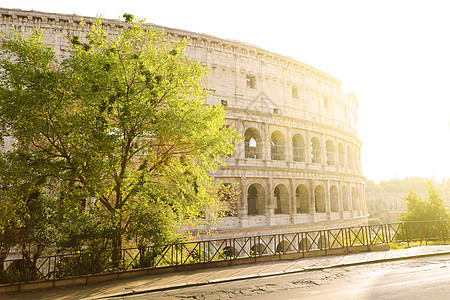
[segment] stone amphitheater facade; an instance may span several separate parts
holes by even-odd
[[[361,171],[361,142],[357,135],[357,117],[358,103],[354,94],[344,95],[339,80],[313,67],[290,58],[245,43],[221,39],[212,36],[147,24],[157,29],[163,29],[174,38],[185,38],[189,42],[185,53],[211,70],[205,84],[209,94],[206,105],[225,105],[227,110],[226,123],[242,133],[244,141],[236,145],[236,154],[226,159],[227,167],[222,168],[215,176],[226,184],[236,184],[239,194],[235,212],[218,222],[213,238],[234,237],[294,232],[363,225],[367,223],[367,211],[364,189],[365,180]],[[10,31],[12,26],[18,31],[28,32],[31,28],[42,27],[47,42],[60,55],[64,55],[67,45],[66,35],[70,32],[83,36],[95,19],[83,16],[84,28],[80,24],[80,16],[5,9],[0,9],[1,17],[0,29]],[[116,20],[104,20],[110,31],[114,33],[123,28],[124,24]]]

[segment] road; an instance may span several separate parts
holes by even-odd
[[[290,299],[375,299],[450,299],[450,255],[435,256],[361,265],[342,267],[277,276],[194,287],[171,290],[163,292],[147,293],[125,297],[117,297],[109,299],[135,300],[152,299],[255,299],[261,300]]]

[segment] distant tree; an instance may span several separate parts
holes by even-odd
[[[425,198],[419,198],[416,192],[412,188],[404,198],[407,202],[406,204],[407,212],[403,213],[401,217],[401,221],[414,221],[437,220],[447,220],[449,217],[448,213],[442,199],[439,195],[435,188],[429,179],[426,184],[427,188],[427,194]]]
[[[11,153],[26,153],[27,162],[21,171],[34,178],[45,178],[38,187],[39,196],[57,200],[57,215],[63,220],[77,220],[77,222],[63,222],[61,228],[65,230],[60,242],[89,240],[88,236],[102,235],[113,249],[113,260],[118,261],[123,240],[138,237],[149,243],[159,243],[178,236],[186,222],[215,216],[222,209],[211,174],[223,164],[222,158],[233,153],[235,140],[238,136],[234,129],[224,126],[224,107],[203,105],[207,95],[202,82],[207,70],[183,54],[187,42],[173,40],[162,32],[145,28],[141,22],[133,22],[128,14],[123,31],[116,35],[109,34],[100,19],[94,23],[85,41],[72,34],[68,56],[58,57],[53,50],[45,45],[40,32],[36,31],[25,37],[18,33],[1,37],[0,78],[0,129],[3,137],[11,135],[17,140]]]

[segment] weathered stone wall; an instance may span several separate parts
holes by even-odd
[[[211,70],[205,83],[209,96],[206,102],[210,105],[223,104],[227,109],[226,122],[243,134],[245,141],[236,145],[236,153],[226,160],[228,166],[217,173],[216,177],[226,183],[238,183],[240,193],[235,216],[223,218],[216,229],[216,237],[235,235],[248,235],[275,232],[286,232],[361,225],[367,223],[367,211],[364,189],[365,180],[361,172],[360,141],[357,136],[357,117],[358,103],[354,94],[344,95],[337,79],[311,66],[248,44],[226,40],[207,35],[147,24],[157,29],[163,29],[174,38],[186,38],[189,43],[185,53]],[[66,35],[75,34],[83,38],[95,19],[83,16],[84,27],[80,25],[81,16],[44,13],[32,11],[1,9],[0,29],[10,31],[13,25],[16,30],[25,33],[36,27],[43,28],[46,41],[60,55],[64,55],[67,47]],[[112,34],[126,26],[116,20],[105,20],[105,24]]]

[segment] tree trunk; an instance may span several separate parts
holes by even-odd
[[[120,231],[115,233],[112,242],[112,257],[113,269],[115,270],[119,270],[120,264],[122,257],[121,249],[122,247],[122,237]]]

